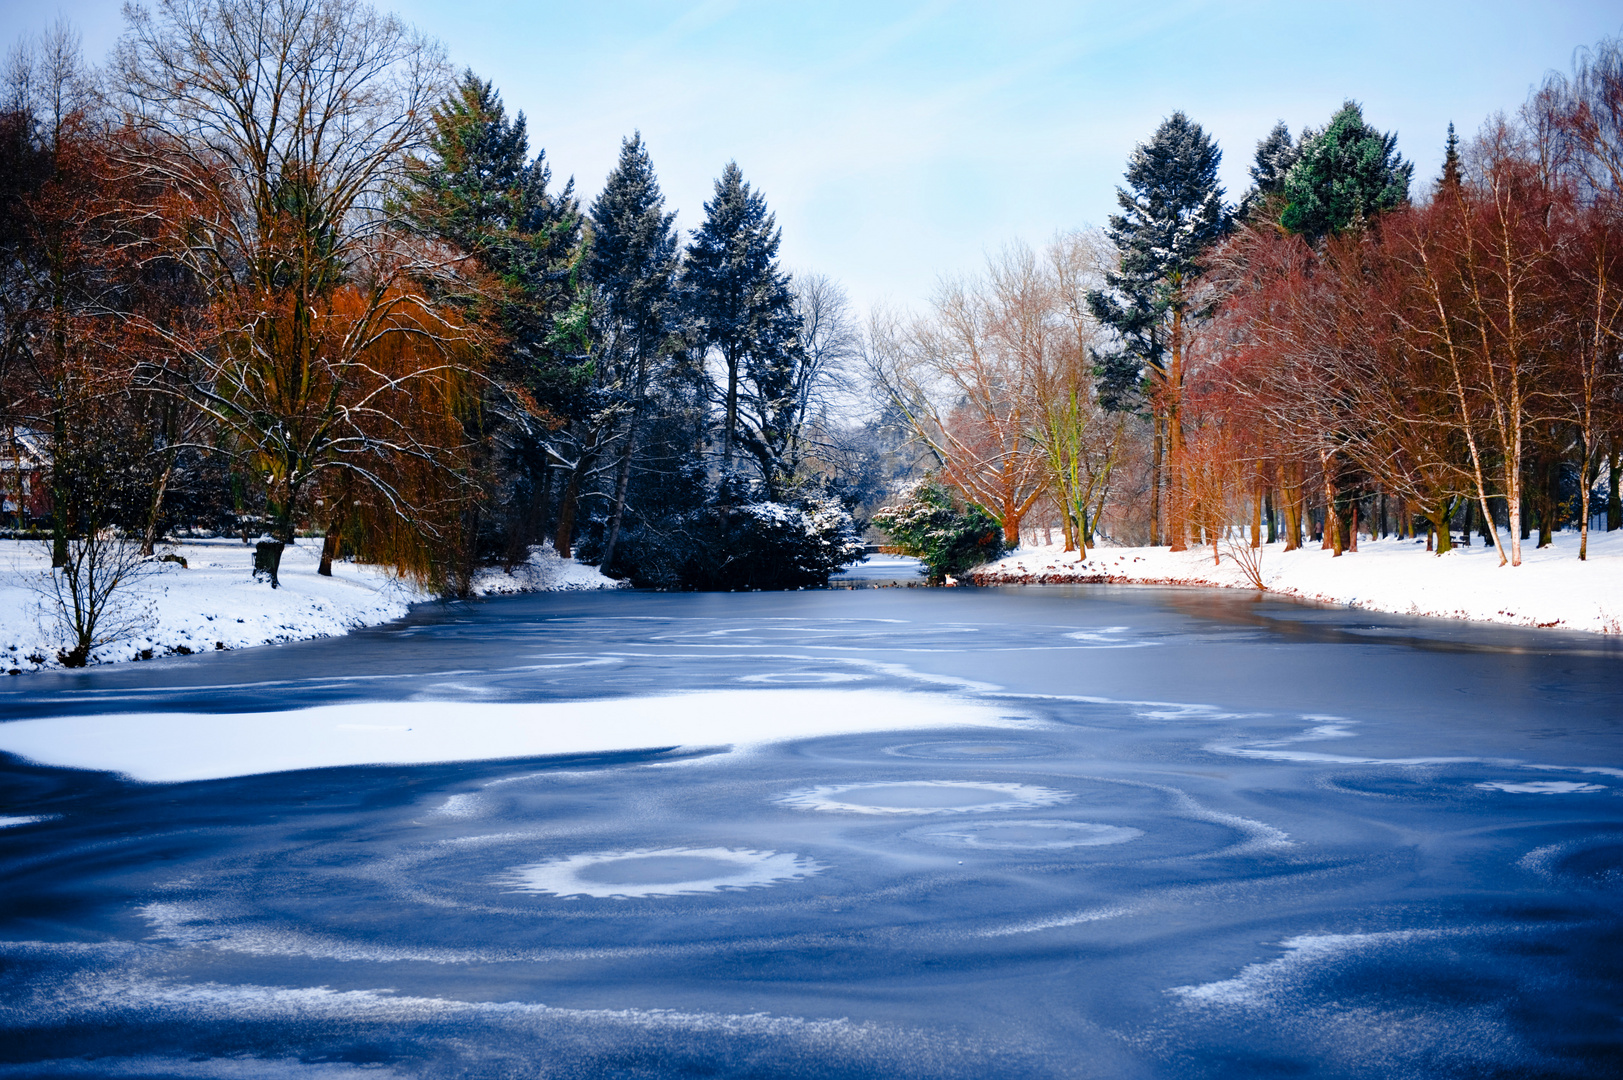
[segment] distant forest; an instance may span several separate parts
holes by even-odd
[[[164,539],[201,532],[241,535],[273,582],[282,547],[303,535],[321,544],[324,572],[340,557],[379,563],[449,595],[465,594],[479,567],[520,563],[541,543],[644,587],[730,589],[815,586],[861,555],[863,534],[927,558],[942,574],[1041,535],[1084,553],[1097,539],[1187,547],[1227,537],[1356,551],[1359,534],[1424,537],[1438,553],[1478,535],[1519,564],[1523,541],[1572,525],[1623,526],[1623,43],[1607,39],[1466,141],[1447,130],[1443,172],[1422,180],[1355,102],[1295,136],[1281,123],[1256,147],[1249,190],[1231,203],[1217,180],[1220,149],[1192,118],[1175,112],[1133,152],[1108,227],[1062,233],[1040,250],[1012,243],[977,277],[945,282],[923,311],[854,312],[837,281],[783,269],[774,214],[735,164],[724,164],[697,228],[679,233],[641,135],[624,136],[617,165],[590,200],[563,182],[496,88],[400,21],[353,0],[172,0],[130,10],[116,54],[92,68],[66,23],[14,49],[0,90],[0,475],[7,528],[47,539],[61,567],[87,538],[113,538],[151,557]]]

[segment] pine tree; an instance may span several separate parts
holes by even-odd
[[[1287,175],[1282,193],[1286,204],[1280,218],[1281,225],[1314,243],[1407,202],[1413,166],[1396,153],[1396,134],[1383,134],[1366,123],[1358,103],[1348,100],[1323,131],[1304,141],[1298,161]]]
[[[647,151],[638,133],[623,141],[619,162],[591,208],[592,238],[585,269],[595,297],[599,361],[612,372],[627,398],[627,422],[616,476],[614,497],[601,564],[606,568],[612,564],[622,524],[633,457],[636,452],[652,369],[680,346],[681,314],[676,287],[679,241],[673,225],[677,214],[663,212],[664,198]]]
[[[1097,355],[1101,402],[1109,409],[1133,408],[1147,393],[1156,424],[1152,486],[1152,543],[1159,543],[1160,475],[1163,452],[1180,453],[1182,440],[1179,401],[1182,386],[1185,319],[1196,313],[1193,288],[1201,272],[1200,257],[1225,234],[1230,222],[1216,174],[1222,156],[1213,139],[1180,111],[1160,124],[1150,140],[1134,149],[1125,174],[1128,187],[1118,188],[1117,197],[1123,213],[1111,216],[1107,234],[1120,254],[1119,269],[1105,274],[1106,289],[1089,291],[1087,299],[1092,316],[1116,332],[1119,346],[1113,351]],[[1176,522],[1171,540],[1181,549],[1182,533]]]
[[[761,194],[744,181],[736,163],[729,163],[705,206],[706,219],[689,244],[684,281],[702,345],[719,353],[726,371],[723,391],[722,468],[724,483],[730,479],[739,431],[739,400],[741,381],[747,378],[759,394],[769,400],[777,383],[786,381],[783,368],[793,362],[787,351],[794,345],[796,329],[788,280],[776,263],[780,234]],[[770,489],[778,479],[772,461],[762,459],[763,479]],[[762,450],[759,437],[751,449]]]

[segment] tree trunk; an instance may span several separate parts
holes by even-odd
[[[1555,524],[1556,510],[1559,500],[1559,460],[1546,465],[1543,489],[1540,500],[1539,515],[1539,549],[1550,547],[1553,543],[1553,532]]]
[[[1163,419],[1156,416],[1153,420],[1154,432],[1152,448],[1150,527],[1149,546],[1159,546],[1161,542],[1161,492],[1164,450]]]
[[[149,507],[147,524],[144,532],[141,553],[144,557],[152,557],[154,550],[163,501],[175,466],[176,455],[171,451],[164,471],[157,484]]]
[[[66,519],[69,504],[67,488],[56,479],[56,471],[52,469],[52,569],[60,569],[68,564],[68,537],[69,523]],[[59,407],[54,420],[54,447],[63,447],[66,443],[66,434],[64,418]]]
[[[554,549],[561,558],[572,558],[572,548],[573,534],[579,492],[581,467],[577,466],[570,474],[561,499],[556,530],[554,537]]]
[[[1606,531],[1611,532],[1623,527],[1623,492],[1620,492],[1620,479],[1623,479],[1623,444],[1614,438],[1607,461],[1608,471],[1608,495],[1606,503]]]
[[[1321,469],[1323,480],[1325,503],[1325,517],[1321,545],[1321,549],[1332,549],[1334,557],[1340,557],[1343,553],[1343,541],[1339,511],[1336,506],[1337,493],[1330,464],[1331,458],[1328,453],[1321,451]]]
[[[1167,486],[1167,520],[1170,549],[1175,552],[1187,551],[1192,517],[1186,473],[1187,464],[1184,460],[1181,418],[1175,410],[1168,416],[1167,439],[1167,469],[1169,482]]]
[[[1260,482],[1253,493],[1253,510],[1250,547],[1259,548],[1262,543],[1262,522],[1264,510],[1264,491]]]
[[[1303,545],[1303,515],[1304,485],[1298,474],[1299,464],[1285,468],[1284,487],[1285,547],[1287,551],[1300,549]]]
[[[332,577],[332,564],[339,551],[341,536],[339,518],[336,513],[334,518],[330,521],[325,534],[318,570],[318,575]]]
[[[615,497],[603,554],[600,564],[601,571],[607,573],[611,567],[622,525],[636,436],[635,422],[627,433],[627,443],[617,470]]]
[[[729,354],[725,356],[728,372],[728,383],[725,406],[725,422],[723,434],[723,464],[722,471],[724,476],[731,476],[733,453],[733,438],[736,425],[739,370],[737,358]]]
[[[1451,500],[1446,498],[1440,500],[1428,516],[1437,539],[1435,550],[1436,554],[1440,555],[1452,550],[1452,541],[1450,528]],[[1427,550],[1431,550],[1430,543]]]

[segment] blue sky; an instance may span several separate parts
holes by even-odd
[[[786,266],[826,274],[844,283],[857,303],[920,304],[940,276],[973,272],[988,252],[1015,238],[1039,244],[1057,231],[1105,221],[1130,148],[1180,108],[1219,139],[1228,194],[1238,199],[1255,143],[1281,118],[1293,128],[1322,124],[1346,97],[1360,100],[1371,123],[1398,133],[1400,149],[1428,182],[1438,169],[1447,122],[1469,136],[1495,109],[1514,110],[1550,68],[1568,69],[1575,48],[1623,31],[1623,10],[1615,2],[1318,4],[1310,2],[1015,3],[927,2],[604,2],[568,5],[477,0],[400,0],[392,9],[446,44],[451,61],[494,81],[511,109],[527,112],[533,147],[544,148],[559,180],[572,174],[585,201],[595,194],[615,160],[622,135],[641,129],[680,227],[693,228],[723,164],[734,159],[778,214]],[[90,58],[104,57],[122,27],[118,0],[67,0],[53,8],[21,0],[0,0],[0,39],[34,32],[59,12],[80,26]]]

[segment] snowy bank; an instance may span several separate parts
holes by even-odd
[[[1540,550],[1526,542],[1522,567],[1501,566],[1493,547],[1457,548],[1441,556],[1427,552],[1423,542],[1361,539],[1360,550],[1338,557],[1314,544],[1288,553],[1280,543],[1263,547],[1259,571],[1269,593],[1393,613],[1609,633],[1623,633],[1623,532],[1590,534],[1588,561],[1578,561],[1578,533],[1559,533],[1552,547]],[[967,576],[980,585],[1101,583],[1193,585],[1243,589],[1255,588],[1224,546],[1221,563],[1215,566],[1210,546],[1175,554],[1166,548],[1095,547],[1084,562],[1055,546],[1021,548],[999,561],[976,568]]]
[[[473,590],[476,595],[483,596],[555,591],[582,591],[630,587],[628,582],[608,578],[595,567],[560,557],[549,543],[531,549],[529,560],[509,570],[492,568],[481,571],[474,580]]]
[[[138,630],[92,652],[92,663],[127,661],[162,655],[237,648],[344,634],[354,628],[387,622],[405,615],[412,604],[432,597],[379,567],[336,561],[331,578],[316,574],[321,541],[304,539],[284,551],[277,590],[251,576],[252,548],[235,539],[192,540],[166,549],[186,562],[157,562],[123,594]],[[49,565],[48,550],[41,542],[0,540],[0,670],[13,673],[58,666],[55,653],[66,644],[50,603],[41,590]],[[560,558],[547,546],[509,573],[484,571],[474,583],[478,595],[620,587],[593,568]]]

